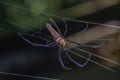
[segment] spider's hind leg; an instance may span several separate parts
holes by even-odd
[[[89,24],[88,26],[88,23],[86,23],[86,27],[81,31],[76,34],[78,35],[83,32],[85,32],[88,28]]]
[[[71,70],[73,68],[66,67],[63,62],[61,56],[61,51],[59,47],[59,60],[62,67],[67,70]]]
[[[91,54],[89,53],[88,57],[84,63],[82,64],[78,62],[71,58],[71,55],[70,57],[69,52],[71,53],[75,53],[73,51],[64,49],[66,55],[67,55],[71,62],[72,62],[77,65],[77,66],[82,68],[83,67],[87,65],[91,58]]]
[[[99,48],[105,44],[105,41],[103,41],[103,42],[97,45],[92,45],[80,44],[83,46],[91,48]]]

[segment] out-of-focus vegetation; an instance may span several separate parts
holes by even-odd
[[[43,17],[42,19],[42,15],[41,17],[40,14],[41,12],[45,13],[49,13],[54,14],[58,11],[60,10],[61,6],[62,5],[60,0],[54,1],[56,0],[43,0],[45,1],[41,0],[16,0],[18,1],[10,0],[2,0],[0,1],[1,9],[1,17],[5,20],[1,20],[1,21],[7,20],[3,23],[2,21],[1,24],[0,25],[6,27],[4,26],[9,26],[10,25],[6,24],[8,20],[8,23],[11,22],[14,24],[14,23],[30,29],[33,28],[31,29],[36,29],[34,28],[39,27],[43,25],[41,24],[45,21]],[[17,27],[13,27],[18,25],[13,25],[9,28],[7,27],[9,31],[10,30],[17,29],[17,30],[21,29],[19,30],[24,30],[24,28],[20,29],[22,28],[20,27],[15,28]]]
[[[89,64],[84,68],[77,68],[76,66],[72,66],[74,70],[68,71],[63,69],[59,63],[58,58],[58,52],[56,48],[50,48],[36,47],[28,44],[24,41],[20,39],[16,33],[17,32],[25,33],[29,33],[33,32],[37,29],[44,28],[46,23],[50,21],[42,15],[40,15],[40,13],[51,14],[59,16],[69,17],[77,19],[89,21],[93,22],[104,23],[115,20],[118,21],[120,20],[120,0],[0,0],[0,71],[4,71],[16,73],[35,75],[41,76],[52,77],[64,80],[74,80],[72,79],[79,80],[118,80],[120,79],[119,75],[93,64]],[[104,47],[97,50],[91,50],[97,54],[110,58],[119,62],[120,62],[119,55],[120,49],[119,40],[115,41],[106,41],[106,43]],[[102,32],[102,27],[97,28],[99,29],[94,28],[94,27],[99,25],[92,25],[90,24],[92,32],[96,31],[95,32],[94,35],[101,38],[107,38],[105,37],[119,39],[119,32],[112,34],[109,31],[107,32],[111,34],[105,34],[105,32]],[[76,28],[77,25],[79,27],[77,23],[71,22],[68,27],[68,34],[71,30],[71,32],[75,32],[83,29]],[[26,80],[28,79],[23,79],[20,77],[8,76],[0,74],[0,79],[3,80],[11,80],[15,79]],[[83,39],[87,36],[88,39],[89,38],[93,37],[89,31],[89,29],[87,33],[87,31],[81,35]],[[109,63],[103,61],[106,65],[111,67],[115,65],[107,64]],[[60,24],[65,23],[62,21],[55,21]],[[48,16],[54,19],[56,19],[56,18],[52,16]],[[96,33],[99,32],[101,31],[100,36]],[[119,26],[117,22],[116,24],[113,24]],[[120,65],[116,68],[119,69]],[[31,78],[27,80],[33,80]],[[86,36],[82,36],[85,34]],[[76,40],[77,42],[76,38],[73,40]],[[115,47],[113,48],[110,47]]]

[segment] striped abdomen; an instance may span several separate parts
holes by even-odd
[[[55,41],[60,44],[60,46],[64,47],[66,44],[66,42],[58,32],[48,23],[46,23],[46,26],[48,30],[51,34]]]

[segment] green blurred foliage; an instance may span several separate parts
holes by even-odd
[[[16,29],[14,30],[19,31],[24,30],[25,32],[25,28],[34,29],[39,27],[43,27],[43,21],[44,23],[47,19],[39,14],[42,12],[44,13],[48,13],[55,14],[61,7],[61,0],[56,0],[58,1],[54,0],[15,0],[17,1],[13,0],[2,0],[2,3],[1,2],[0,0],[0,4],[3,4],[2,5],[1,8],[3,7],[4,10],[0,12],[3,12],[0,14],[5,14],[5,15],[1,17],[3,17],[5,21],[2,22],[2,19],[1,21],[2,25],[1,23],[0,25],[5,27],[3,28],[9,30],[13,30]],[[27,32],[29,31],[27,30],[26,30]],[[13,25],[16,24],[18,25]],[[19,25],[21,26],[16,26]],[[19,27],[22,26],[24,27]],[[11,27],[10,25],[11,23]]]

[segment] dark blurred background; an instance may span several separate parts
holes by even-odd
[[[58,57],[58,48],[56,47],[50,48],[33,46],[27,43],[19,37],[16,33],[16,32],[27,33],[35,32],[37,30],[35,29],[43,28],[45,27],[45,23],[49,21],[47,19],[42,17],[39,13],[41,12],[43,13],[52,14],[60,16],[67,17],[75,19],[88,21],[93,22],[102,23],[106,23],[110,21],[119,21],[120,19],[120,0],[15,0],[0,0],[0,71],[2,72],[6,72],[22,74],[38,76],[49,77],[57,78],[63,80],[74,80],[72,79],[79,80],[120,80],[120,76],[119,75],[115,73],[105,69],[95,64],[91,63],[89,63],[86,67],[82,68],[72,65],[73,69],[69,71],[66,70],[62,68],[59,62]],[[120,59],[118,58],[120,50],[119,49],[119,42],[120,40],[116,41],[113,41],[106,44],[105,43],[106,47],[102,49],[92,52],[98,53],[97,52],[101,53],[101,55],[106,56],[110,58],[119,62],[120,62]],[[0,79],[3,80],[36,80],[38,79],[19,77],[21,76],[15,76],[0,74]],[[72,32],[67,35],[68,36],[74,32],[78,31],[78,29],[79,28],[72,27],[68,30]],[[104,62],[103,64],[107,65],[107,66],[115,68],[119,68],[120,66],[111,65]],[[109,37],[115,38],[119,38],[119,31],[118,33],[113,34]],[[73,26],[79,25],[72,22],[69,24]],[[61,21],[56,23],[63,24],[63,22]],[[111,46],[115,48],[111,48],[107,47]],[[104,54],[105,51],[108,54]],[[82,30],[81,27],[79,30]],[[105,34],[103,33],[101,32],[101,34]],[[88,34],[88,36],[92,36],[90,35]],[[51,17],[53,16],[48,16]],[[114,24],[117,25],[119,24]],[[96,26],[98,25],[93,25]],[[95,27],[90,27],[93,28]],[[105,37],[107,36],[102,36]]]

